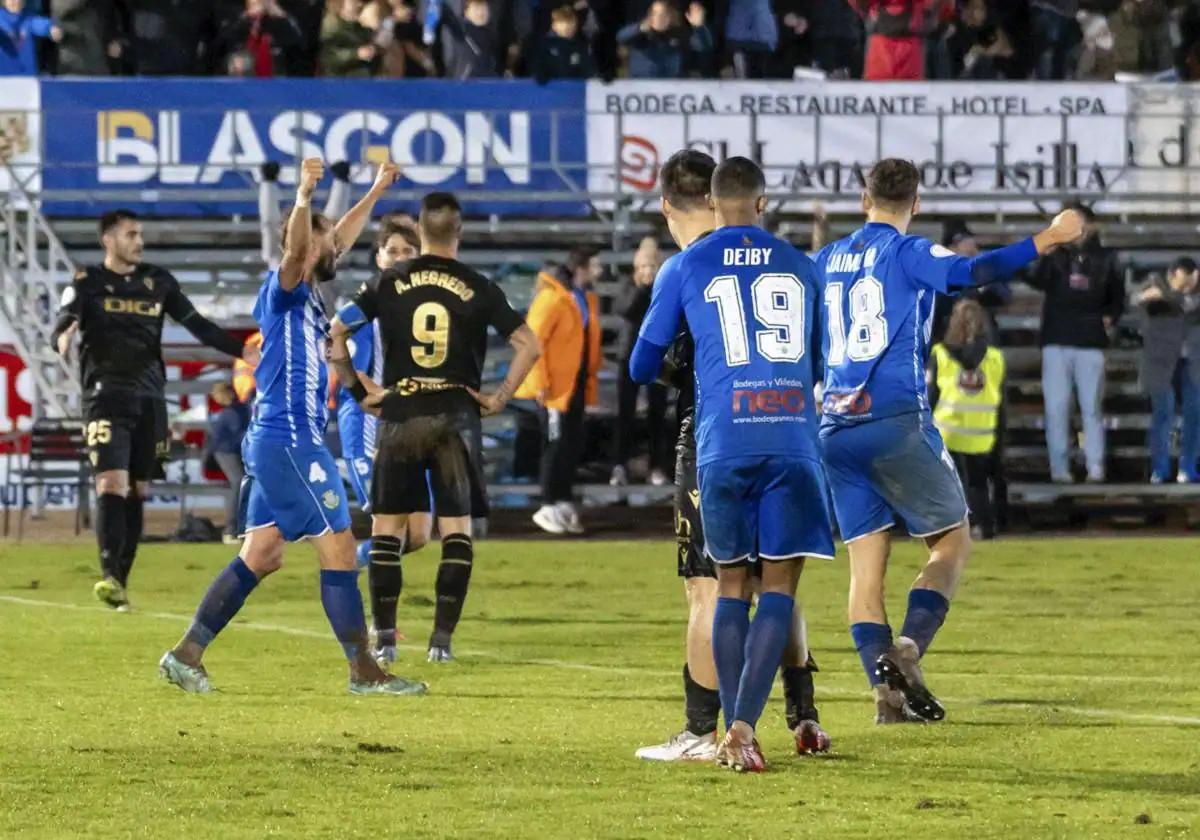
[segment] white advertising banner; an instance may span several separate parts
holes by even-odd
[[[10,183],[9,167],[28,192],[37,192],[40,188],[41,141],[40,85],[36,77],[0,77],[0,192],[8,191]]]
[[[990,83],[732,82],[638,80],[588,84],[589,189],[596,192],[652,193],[657,191],[657,171],[673,152],[689,146],[717,157],[746,154],[764,165],[772,195],[795,198],[785,209],[805,211],[814,197],[836,195],[833,205],[857,206],[865,171],[881,157],[898,156],[914,160],[923,172],[923,203],[947,210],[1028,209],[1036,200],[1065,193],[1122,195],[1145,187],[1131,172],[1134,138],[1141,144],[1140,157],[1150,164],[1163,143],[1179,135],[1179,126],[1165,117],[1139,136],[1130,86],[1114,84]],[[1182,197],[1188,184],[1169,180],[1160,187]]]

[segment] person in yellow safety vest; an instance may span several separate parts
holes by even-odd
[[[996,533],[997,507],[1003,505],[1001,472],[1002,438],[1004,427],[1004,400],[1005,360],[1001,351],[990,345],[988,317],[983,307],[974,299],[961,299],[953,308],[944,341],[933,346],[927,376],[934,422],[954,460],[966,492],[978,536],[989,540]]]

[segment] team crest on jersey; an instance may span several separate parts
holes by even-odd
[[[319,463],[313,462],[310,466],[308,477],[309,483],[322,483],[326,481],[327,475]]]
[[[324,494],[322,498],[324,506],[328,509],[333,510],[338,507],[339,501],[337,494],[332,490],[327,490]]]
[[[154,278],[148,275],[143,277],[143,283],[148,291],[153,292],[154,290]]]

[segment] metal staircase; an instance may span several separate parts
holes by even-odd
[[[18,178],[9,169],[8,190],[0,192],[0,316],[10,327],[15,347],[33,377],[34,392],[30,401],[34,418],[78,416],[80,391],[77,366],[73,357],[63,359],[51,348],[51,337],[63,288],[73,280],[77,268],[34,200],[22,187]]]

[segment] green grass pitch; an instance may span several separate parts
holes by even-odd
[[[1164,837],[1200,833],[1200,619],[1200,577],[1194,540],[1045,539],[978,546],[948,623],[926,660],[927,678],[946,703],[949,718],[940,725],[878,728],[844,618],[846,561],[811,563],[800,585],[818,663],[818,700],[835,749],[828,757],[800,759],[790,749],[778,686],[759,729],[771,772],[747,778],[705,766],[654,765],[634,760],[634,748],[662,740],[681,726],[682,588],[673,571],[673,544],[658,542],[483,542],[452,666],[426,665],[422,653],[431,620],[435,548],[408,557],[400,624],[410,640],[396,671],[430,681],[428,698],[353,698],[346,693],[344,665],[319,605],[314,555],[306,547],[290,548],[286,567],[252,596],[240,618],[212,645],[207,662],[219,694],[190,697],[156,679],[156,658],[177,639],[209,580],[231,552],[216,546],[149,545],[134,570],[132,615],[113,614],[92,602],[93,550],[85,546],[0,546],[0,837],[444,837],[581,838]],[[898,625],[908,584],[921,560],[917,544],[903,544],[893,560],[890,602]]]

